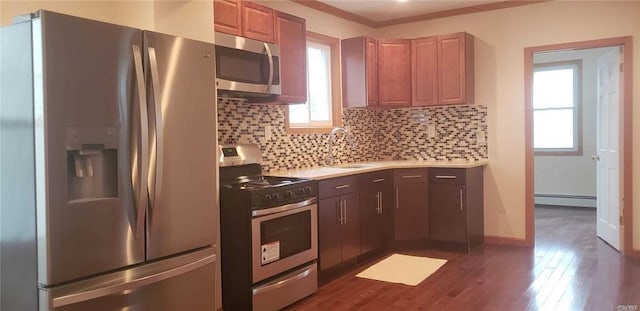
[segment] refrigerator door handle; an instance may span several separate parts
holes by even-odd
[[[140,117],[140,127],[139,131],[133,130],[130,135],[140,135],[140,143],[141,147],[140,154],[130,154],[132,173],[132,184],[136,198],[134,203],[137,209],[136,214],[136,227],[134,231],[137,237],[144,233],[144,218],[148,202],[147,188],[148,188],[147,182],[149,165],[148,121],[147,102],[146,92],[142,59],[142,51],[140,46],[136,45],[132,45],[133,56],[134,60],[136,80],[136,85],[138,90]],[[137,163],[140,168],[140,175],[137,177],[137,170],[134,163]],[[136,180],[140,180],[136,189]]]
[[[162,117],[162,102],[159,81],[158,65],[155,48],[151,47],[147,47],[150,66],[151,78],[151,85],[153,90],[155,117],[155,152],[152,153],[155,155],[155,165],[153,165],[153,175],[154,177],[152,189],[152,194],[153,200],[151,205],[150,226],[153,225],[154,214],[157,210],[163,181],[163,159],[164,141]]]
[[[140,288],[172,278],[189,272],[205,266],[216,261],[216,255],[212,254],[204,258],[175,268],[130,280],[119,282],[107,282],[108,286],[93,288],[85,291],[69,293],[69,294],[54,298],[52,302],[54,308],[58,308],[98,298],[121,293],[125,291],[134,291]]]

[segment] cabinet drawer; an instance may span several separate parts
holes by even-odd
[[[359,175],[359,182],[362,187],[367,187],[373,184],[392,184],[393,180],[392,170],[383,170],[385,171],[380,171],[362,174]]]
[[[460,168],[431,168],[429,172],[429,184],[464,184],[466,180],[466,169]]]
[[[394,170],[394,184],[417,183],[426,183],[428,175],[428,169],[424,168],[418,168],[416,169],[398,169]]]
[[[342,177],[319,181],[318,188],[319,186],[319,199],[325,198],[332,197],[355,192],[358,191],[358,175]]]

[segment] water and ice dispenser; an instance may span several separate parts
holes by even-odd
[[[70,201],[92,200],[118,197],[118,128],[73,128],[68,130],[66,136],[68,199]]]

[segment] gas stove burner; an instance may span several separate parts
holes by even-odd
[[[239,178],[233,183],[239,188],[249,190],[256,189],[260,189],[274,187],[279,187],[288,185],[293,184],[300,181],[302,179],[281,177],[269,176],[260,176],[246,177],[244,176]]]

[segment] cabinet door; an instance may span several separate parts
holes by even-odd
[[[378,40],[378,60],[379,102],[380,106],[410,106],[411,100],[411,48],[409,40]]]
[[[418,106],[433,105],[437,104],[437,42],[436,37],[428,37],[426,38],[415,39],[411,41],[411,49],[412,89],[412,106]]]
[[[360,241],[360,216],[359,197],[358,193],[351,193],[340,197],[343,205],[343,223],[341,227],[342,255],[342,261],[350,260],[361,254]]]
[[[382,206],[382,200],[385,195],[383,185],[378,185],[367,188],[369,189],[361,192],[361,205],[361,233],[361,251],[364,253],[384,246],[385,240],[385,224],[383,214],[384,210]]]
[[[293,103],[305,103],[307,99],[306,40],[306,27],[305,20],[301,18],[280,12],[276,12],[275,26],[276,32],[276,42],[280,47],[280,64],[281,94],[278,98],[278,102]]]
[[[473,60],[472,37],[465,33],[451,34],[453,35],[438,36],[438,99],[440,104],[471,104],[473,100]]]
[[[242,5],[242,24],[243,36],[247,38],[273,43],[275,38],[274,33],[274,10],[272,9],[252,2],[244,1]]]
[[[430,229],[430,238],[434,240],[456,242],[466,242],[466,213],[464,204],[465,200],[465,191],[464,186],[448,183],[442,183],[438,184],[429,184],[429,207]]]
[[[340,229],[341,225],[340,198],[338,197],[329,198],[320,200],[318,206],[318,227],[319,251],[320,269],[324,270],[334,266],[341,262],[341,247]]]
[[[215,31],[234,35],[238,36],[242,36],[241,11],[241,7],[242,5],[240,0],[214,0],[214,27]]]
[[[427,193],[427,183],[404,183],[396,185],[396,205],[394,210],[395,236],[395,240],[408,240],[425,239],[429,237],[429,227]]]
[[[366,52],[366,75],[367,79],[366,83],[367,89],[367,106],[372,107],[378,106],[379,102],[378,93],[379,93],[378,74],[378,61],[377,40],[370,38],[366,38],[365,48]]]

